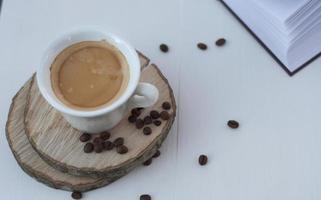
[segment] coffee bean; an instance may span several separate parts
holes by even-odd
[[[95,139],[94,137],[93,143],[95,144],[99,144],[103,143],[103,141],[100,137],[96,137]]]
[[[202,165],[202,166],[207,164],[208,159],[206,155],[200,155],[199,158],[199,164]]]
[[[204,50],[208,49],[207,48],[207,45],[203,43],[198,43],[197,45],[199,49]]]
[[[152,200],[151,196],[147,194],[144,194],[140,196],[140,200]]]
[[[168,120],[170,117],[169,113],[166,111],[162,111],[160,114],[161,119],[166,120]]]
[[[124,138],[120,137],[116,138],[113,142],[113,143],[116,147],[124,144]]]
[[[155,120],[153,121],[154,125],[159,126],[161,125],[161,121],[159,120]]]
[[[139,129],[143,128],[144,124],[144,121],[141,119],[137,119],[136,122],[136,128]]]
[[[121,145],[116,147],[116,151],[120,154],[124,154],[128,152],[128,148],[124,145]]]
[[[146,116],[144,119],[144,125],[148,125],[152,123],[152,118],[150,116]]]
[[[143,163],[144,166],[149,166],[152,162],[152,158],[149,159],[144,162]]]
[[[84,147],[84,152],[86,153],[90,153],[94,150],[94,146],[93,143],[86,143]]]
[[[134,116],[138,117],[141,113],[141,110],[137,108],[135,108],[131,110],[131,114]]]
[[[239,127],[239,123],[237,121],[233,120],[229,120],[227,123],[228,126],[233,129],[237,129]]]
[[[94,151],[97,153],[101,153],[102,152],[104,148],[103,143],[98,143],[94,144]]]
[[[128,121],[131,123],[135,123],[137,119],[137,117],[133,115],[131,115],[128,117]]]
[[[154,119],[158,119],[160,116],[159,112],[155,110],[152,110],[150,113],[151,118]]]
[[[144,127],[143,132],[144,135],[150,135],[152,133],[152,129],[149,127]]]
[[[165,53],[169,51],[169,49],[167,45],[165,44],[161,44],[159,48],[160,48],[161,51]]]
[[[90,140],[91,139],[91,135],[87,133],[83,133],[79,138],[80,141],[82,142],[86,142]]]
[[[74,193],[73,191],[71,195],[73,199],[81,199],[82,197],[82,193],[77,191],[74,191]]]
[[[227,41],[223,38],[221,38],[217,40],[215,44],[218,46],[223,46],[226,42]]]
[[[110,137],[110,133],[106,131],[101,133],[100,134],[100,138],[104,141],[109,139]]]
[[[167,110],[171,109],[171,104],[169,102],[165,102],[162,104],[162,108],[165,110]]]
[[[161,153],[158,149],[157,151],[153,156],[153,158],[156,158],[160,156]]]
[[[111,142],[111,141],[107,141],[103,143],[104,149],[107,150],[112,150],[114,147],[114,143]]]

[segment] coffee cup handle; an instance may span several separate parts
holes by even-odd
[[[152,106],[156,103],[159,97],[159,92],[157,88],[153,85],[149,83],[148,83],[143,82],[139,83],[136,89],[134,94],[131,98],[129,102],[129,108],[131,109],[136,107],[140,107],[144,108]]]

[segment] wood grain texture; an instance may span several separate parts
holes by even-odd
[[[6,129],[6,134],[9,145],[15,157],[17,162],[24,171],[32,177],[41,182],[53,188],[73,191],[75,190],[82,191],[86,191],[91,190],[95,188],[101,187],[113,181],[113,179],[105,179],[101,178],[97,179],[88,177],[75,176],[64,173],[57,170],[49,165],[44,161],[40,157],[30,144],[26,135],[25,136],[24,116],[24,112],[26,104],[26,100],[29,89],[30,89],[31,81],[30,79],[21,89],[16,95],[13,99],[10,109],[7,122]]]
[[[137,130],[133,124],[128,123],[127,116],[116,127],[111,130],[111,141],[118,137],[125,137],[125,144],[129,149],[129,153],[122,155],[118,154],[115,150],[104,152],[99,154],[95,153],[87,154],[83,152],[83,148],[84,144],[79,141],[80,132],[72,128],[55,109],[52,108],[42,97],[35,82],[31,87],[26,110],[25,115],[26,133],[33,147],[46,162],[63,172],[80,176],[89,176],[94,178],[103,177],[111,179],[121,177],[137,166],[151,157],[161,145],[168,133],[173,123],[176,113],[176,104],[172,90],[166,79],[159,70],[156,65],[152,64],[144,68],[142,72],[141,81],[148,82],[154,84],[160,92],[160,96],[158,102],[151,108],[144,109],[141,116],[146,116],[152,109],[161,110],[161,104],[165,101],[169,101],[173,106],[170,112],[171,116],[169,120],[163,122],[161,126],[151,125],[153,132],[150,136],[146,136],[142,133],[142,129]]]

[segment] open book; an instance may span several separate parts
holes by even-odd
[[[318,56],[321,51],[321,0],[221,0],[243,24],[247,27],[277,60],[288,73],[292,75],[311,61]]]

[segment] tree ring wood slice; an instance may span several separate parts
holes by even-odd
[[[63,118],[60,113],[51,107],[42,97],[35,82],[31,85],[25,116],[26,133],[33,147],[45,161],[60,171],[74,175],[85,176],[89,176],[94,178],[101,177],[113,178],[123,176],[137,166],[141,165],[145,161],[152,157],[167,136],[175,118],[176,112],[176,104],[173,92],[167,80],[160,71],[156,65],[152,64],[142,69],[141,81],[152,83],[157,87],[160,93],[159,100],[153,107],[144,109],[142,111],[141,117],[147,116],[151,110],[162,110],[161,104],[165,101],[171,102],[172,108],[170,112],[170,119],[162,122],[161,126],[149,125],[152,129],[152,134],[147,136],[143,134],[142,129],[136,129],[135,125],[128,122],[127,118],[129,114],[114,128],[110,130],[111,134],[111,141],[118,137],[124,137],[125,143],[129,150],[126,154],[119,154],[114,150],[101,153],[93,153],[87,154],[83,152],[83,148],[84,144],[79,141],[80,132],[70,126]]]
[[[41,182],[53,188],[66,190],[73,191],[86,191],[101,187],[106,185],[110,183],[116,179],[98,178],[93,178],[85,176],[74,176],[60,171],[52,167],[44,161],[32,147],[25,133],[24,117],[24,113],[26,104],[26,100],[31,84],[31,80],[29,80],[14,97],[11,105],[6,126],[6,134],[9,145],[19,166],[28,174],[32,177]]]

